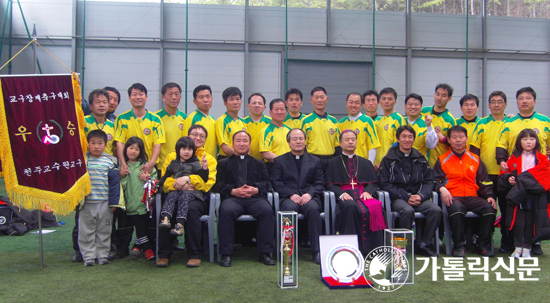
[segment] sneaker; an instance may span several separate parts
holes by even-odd
[[[129,256],[129,252],[126,248],[126,250],[120,250],[118,251],[113,255],[113,259],[122,259],[128,256]]]
[[[532,245],[532,247],[531,251],[532,255],[543,255],[543,253],[540,243],[536,243]]]
[[[518,247],[519,248],[515,248],[514,252],[511,255],[512,258],[520,258],[522,254],[522,248]]]
[[[495,255],[486,247],[478,244],[475,248],[474,251],[475,253],[485,257],[492,257]]]
[[[95,264],[95,260],[93,259],[88,259],[90,260],[86,260],[84,261],[84,265],[85,267],[94,266]]]
[[[130,254],[132,257],[132,259],[137,259],[139,258],[141,254],[141,250],[137,247],[133,247],[130,253]]]
[[[521,255],[522,258],[532,258],[531,254],[531,250],[527,248],[524,248]]]
[[[145,254],[146,261],[147,260],[154,260],[155,258],[155,254],[152,249],[147,249],[149,250],[146,250],[144,254]]]
[[[161,222],[159,224],[159,228],[162,229],[169,229],[171,227],[170,220],[166,215]]]
[[[71,259],[72,262],[82,262],[83,260],[82,255],[79,251],[75,251],[75,252]]]
[[[459,247],[454,247],[452,252],[452,256],[455,257],[464,257],[465,255],[465,250],[464,246],[457,246]]]
[[[107,258],[99,258],[97,263],[99,264],[97,265],[105,265],[109,264],[109,262]]]
[[[170,231],[170,234],[173,235],[178,236],[182,236],[184,231],[183,226],[181,223],[177,223],[175,226],[175,228]]]

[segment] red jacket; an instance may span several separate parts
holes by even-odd
[[[550,189],[550,162],[546,156],[537,151],[536,154],[535,167],[528,170],[543,187],[546,191]],[[508,160],[507,163],[510,171],[506,172],[501,171],[500,174],[501,175],[505,173],[512,173],[516,178],[522,171],[522,153],[513,153]]]

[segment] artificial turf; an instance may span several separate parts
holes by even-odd
[[[548,295],[547,285],[550,280],[550,245],[543,243],[545,255],[538,257],[540,271],[534,273],[533,277],[539,278],[539,282],[519,282],[517,273],[511,276],[500,270],[504,277],[515,277],[515,282],[498,282],[494,272],[489,271],[489,282],[483,281],[483,277],[464,274],[464,281],[444,281],[443,270],[437,270],[437,281],[432,281],[432,265],[421,275],[415,276],[415,285],[405,285],[392,293],[384,293],[371,289],[330,290],[321,282],[319,267],[310,261],[311,254],[309,249],[299,248],[299,287],[295,289],[280,289],[277,285],[277,271],[275,266],[266,266],[256,261],[256,249],[252,247],[236,247],[232,267],[224,268],[216,263],[207,263],[208,256],[204,255],[202,265],[198,268],[185,268],[187,258],[185,252],[175,252],[168,268],[156,268],[153,261],[124,259],[112,261],[109,265],[88,267],[70,261],[72,254],[71,232],[74,225],[73,214],[57,218],[66,225],[54,228],[55,232],[43,235],[44,243],[44,268],[39,268],[38,235],[32,232],[22,236],[0,236],[0,302],[196,302],[368,302],[372,301],[421,302],[466,302],[482,301],[504,302],[521,301],[546,302]],[[490,269],[497,263],[497,258],[489,258]],[[438,259],[438,266],[443,266],[444,259],[442,255]],[[495,243],[498,247],[499,231],[495,235]],[[419,270],[422,263],[417,261],[415,271]],[[508,257],[508,255],[497,253],[497,257]],[[466,257],[477,257],[471,253]]]

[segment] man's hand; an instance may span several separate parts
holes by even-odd
[[[148,173],[146,174],[150,174],[154,168],[155,163],[148,162],[139,169],[141,170],[143,170],[141,171]]]
[[[184,187],[185,185],[189,183],[189,176],[182,176],[184,177],[177,178],[174,183],[173,186],[175,190],[185,190]]]
[[[238,188],[232,190],[231,195],[241,198],[250,198],[254,195],[259,193],[259,189],[255,187],[249,186],[245,184],[242,187]]]
[[[363,192],[360,197],[360,198],[364,200],[368,200],[373,198],[372,195],[368,192]]]
[[[494,198],[488,198],[487,200],[496,211],[497,208],[497,204]]]
[[[380,164],[375,164],[374,167],[375,171],[378,172],[379,170]]]
[[[202,167],[204,170],[208,169],[208,162],[206,157],[206,153],[204,154],[203,155],[201,162]]]
[[[300,205],[303,205],[310,201],[312,197],[311,196],[309,193],[304,193],[306,194],[303,194],[300,200]]]
[[[428,116],[427,114],[424,118],[426,125],[426,127],[430,127],[433,120],[433,117],[432,116],[428,114]]]
[[[436,128],[435,131],[438,137],[439,142],[443,142],[445,140],[445,136],[441,133],[441,130]]]
[[[440,192],[442,199],[446,206],[450,206],[452,204],[453,198],[450,192],[444,187],[443,186],[440,190]]]
[[[510,184],[511,185],[515,185],[516,183],[515,177],[514,176],[510,176],[512,177],[509,177],[508,181]]]
[[[408,204],[412,206],[416,206],[420,205],[421,201],[421,199],[420,195],[412,195],[409,197]]]
[[[299,204],[300,206],[301,198],[299,195],[295,194],[291,196],[290,199],[297,204]]]
[[[503,160],[500,164],[500,167],[503,172],[505,172],[509,171],[509,168],[506,162],[504,161]]]
[[[340,198],[340,200],[344,201],[349,200],[353,200],[353,198],[347,193],[343,193]]]
[[[129,174],[129,169],[127,163],[121,163],[120,166],[119,173],[120,177],[124,177]]]
[[[246,192],[246,198],[250,198],[254,195],[255,195],[259,193],[259,189],[255,187],[251,186],[249,186],[245,184],[243,186]]]

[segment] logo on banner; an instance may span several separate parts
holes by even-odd
[[[50,125],[48,123],[44,123],[40,121],[37,126],[37,132],[39,139],[43,144],[47,145],[54,144],[58,144],[63,136],[63,131],[60,125],[55,120],[48,120],[54,124]],[[59,136],[54,133],[58,132]],[[40,132],[41,129],[44,132]]]

